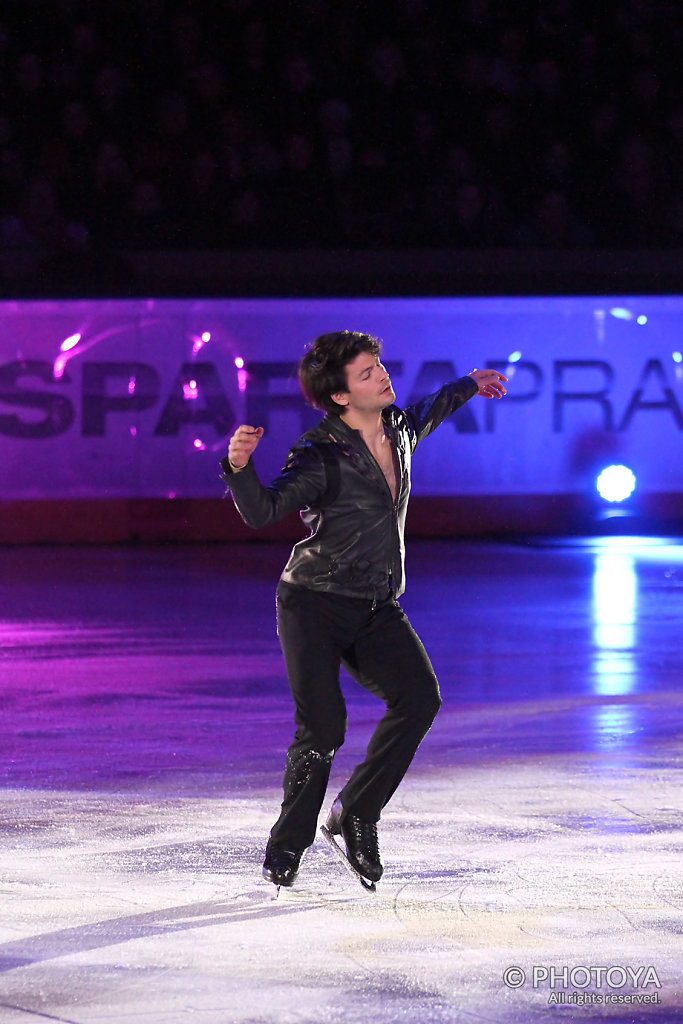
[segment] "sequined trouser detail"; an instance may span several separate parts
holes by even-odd
[[[323,753],[315,750],[288,752],[283,785],[284,796],[280,816],[270,832],[271,842],[283,848],[303,849],[311,845],[315,837],[317,818],[325,796],[334,754],[334,750]]]

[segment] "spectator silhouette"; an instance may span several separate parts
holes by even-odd
[[[80,225],[95,247],[171,243],[180,246],[440,246],[497,247],[502,237],[522,245],[653,247],[675,244],[683,151],[683,116],[679,80],[683,9],[667,0],[633,0],[590,7],[575,0],[549,0],[521,9],[496,0],[465,0],[457,6],[436,0],[399,0],[392,4],[333,4],[326,0],[293,0],[287,5],[241,0],[194,5],[168,0],[124,0],[118,5],[89,4],[81,0],[43,0],[37,3],[5,5],[0,24],[0,74],[4,103],[0,118],[0,206],[6,247],[26,228],[25,180],[50,184],[53,204],[67,225]]]

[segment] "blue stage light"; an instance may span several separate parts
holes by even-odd
[[[631,469],[623,465],[611,465],[602,470],[596,481],[596,486],[599,493],[604,500],[615,503],[623,501],[632,494],[636,486],[636,479]]]

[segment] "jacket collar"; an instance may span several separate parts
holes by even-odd
[[[336,440],[350,441],[358,446],[362,443],[359,430],[351,427],[337,413],[327,413],[319,424],[320,429],[332,436]],[[381,411],[385,426],[389,428],[393,440],[395,440],[395,418],[396,407],[392,405]]]

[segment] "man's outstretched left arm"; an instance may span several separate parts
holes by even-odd
[[[476,369],[469,374],[455,381],[446,384],[436,392],[404,410],[413,436],[413,447],[427,436],[448,417],[476,394],[488,398],[502,398],[506,391],[504,385],[508,379],[497,370],[489,369],[480,370]]]

